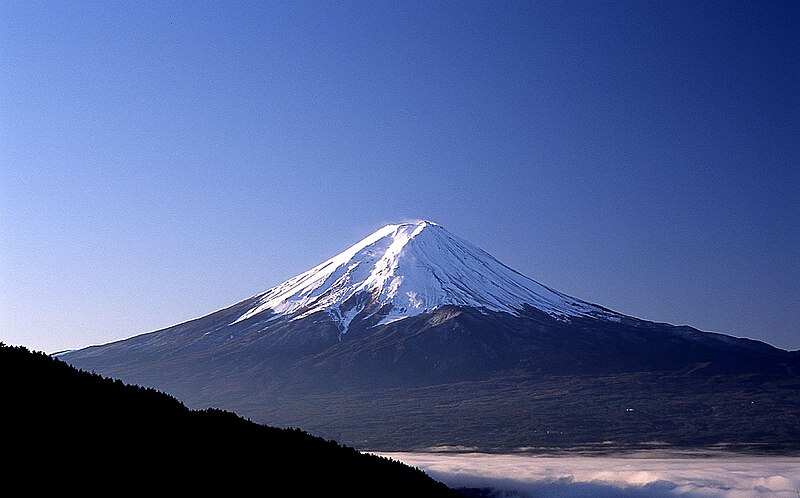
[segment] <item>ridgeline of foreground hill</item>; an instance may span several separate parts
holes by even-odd
[[[460,495],[415,469],[395,461],[371,455],[292,429],[279,429],[255,424],[223,410],[190,410],[175,399],[157,391],[134,386],[75,369],[44,354],[0,344],[0,403],[3,454],[10,463],[4,466],[5,485],[20,481],[28,491],[42,491],[56,486],[92,495],[143,492],[223,493],[227,496],[361,496],[456,497]]]

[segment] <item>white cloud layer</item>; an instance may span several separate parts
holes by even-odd
[[[517,454],[503,455],[476,453],[380,453],[383,455],[422,469],[432,477],[452,487],[491,488],[500,491],[495,495],[499,498],[521,497],[576,498],[592,497],[603,498],[663,498],[670,497],[693,498],[798,498],[800,494],[800,458],[721,455],[689,458],[641,455],[589,457],[538,456]]]

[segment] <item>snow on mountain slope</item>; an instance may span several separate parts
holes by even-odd
[[[383,324],[437,309],[445,305],[465,306],[517,315],[528,305],[558,318],[589,317],[618,321],[621,315],[550,289],[504,265],[487,253],[432,222],[422,221],[385,226],[346,250],[321,264],[276,286],[257,296],[258,304],[240,316],[235,323],[269,311],[273,313],[272,319],[282,316],[304,317],[319,311],[325,311],[340,324],[343,334],[354,319],[367,309],[368,315],[379,313]],[[356,304],[343,305],[354,296],[361,297]]]

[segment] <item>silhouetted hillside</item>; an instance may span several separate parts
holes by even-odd
[[[142,492],[223,493],[227,496],[242,494],[261,496],[461,496],[418,470],[384,458],[362,454],[353,449],[296,430],[278,429],[254,424],[231,413],[218,410],[192,411],[171,397],[157,391],[129,385],[75,369],[44,354],[0,344],[0,397],[2,405],[3,454],[10,463],[4,466],[5,486],[21,481],[30,492],[47,490],[55,486],[91,495]]]

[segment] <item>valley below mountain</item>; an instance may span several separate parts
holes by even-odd
[[[312,432],[341,440],[360,448],[397,451],[446,450],[531,453],[608,454],[630,450],[711,448],[762,454],[800,454],[800,405],[797,381],[769,381],[750,377],[726,376],[699,379],[666,374],[633,373],[590,377],[579,376],[532,378],[509,377],[408,388],[300,393],[283,392],[236,405],[235,411],[255,420],[269,421],[307,428]]]

